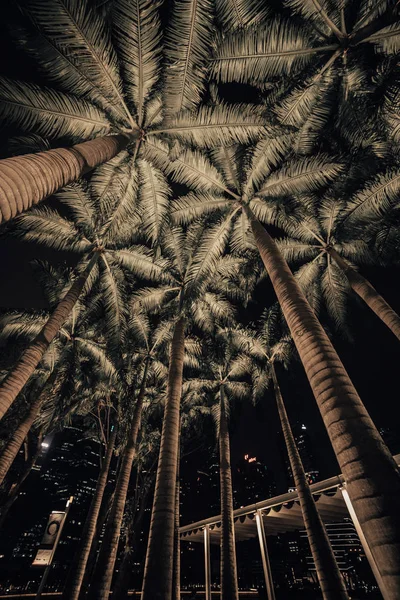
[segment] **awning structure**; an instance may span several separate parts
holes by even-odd
[[[257,536],[256,514],[259,510],[263,520],[265,533],[268,536],[304,528],[297,492],[295,491],[240,508],[234,511],[235,529],[235,541],[243,541]],[[323,522],[331,522],[340,521],[349,515],[348,505],[344,499],[342,489],[345,484],[343,476],[339,475],[310,486]],[[179,528],[181,541],[199,542],[204,543],[204,536],[203,532],[206,525],[209,525],[210,543],[220,543],[221,516],[217,515]],[[393,457],[400,467],[400,454]]]
[[[295,491],[241,508],[234,511],[235,537],[236,542],[247,540],[257,536],[259,541],[268,600],[275,600],[274,587],[268,553],[267,540],[268,536],[304,528],[297,491]],[[351,518],[358,534],[366,556],[376,579],[379,588],[384,598],[389,598],[383,581],[365,537],[349,496],[343,476],[339,475],[310,486],[314,498],[321,517],[324,522],[342,521],[346,516]],[[211,600],[211,584],[210,543],[219,544],[221,531],[221,516],[219,515],[179,528],[181,541],[204,543],[205,561],[205,584],[206,600]],[[396,463],[400,467],[400,454],[393,457]]]
[[[291,492],[262,502],[239,509],[234,512],[235,528],[235,535],[236,541],[243,541],[257,536],[257,526],[255,516],[259,509],[262,516],[266,536],[305,528],[304,527],[297,492]],[[340,521],[349,514],[339,487],[343,484],[341,477],[335,477],[311,486],[315,500],[323,521],[327,522]],[[221,520],[219,516],[192,524],[180,528],[181,541],[204,542],[204,526],[209,524],[210,538],[210,543],[220,543]]]

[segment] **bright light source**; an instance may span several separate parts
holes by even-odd
[[[49,443],[45,442],[42,442],[41,447],[43,448],[47,448],[49,447]]]
[[[305,425],[303,424],[301,427],[302,430],[306,430],[307,429]]]

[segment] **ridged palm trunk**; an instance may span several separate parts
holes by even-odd
[[[221,520],[221,557],[220,572],[221,600],[238,600],[239,596],[238,590],[236,556],[234,526],[232,481],[230,457],[230,443],[224,386],[220,385],[220,413],[219,436],[220,480]]]
[[[3,526],[9,511],[16,500],[23,484],[31,472],[41,452],[41,447],[43,436],[41,431],[38,436],[35,452],[26,463],[25,467],[17,481],[13,485],[10,490],[5,502],[0,509],[0,531]]]
[[[120,535],[126,500],[133,462],[135,458],[137,449],[137,442],[141,421],[142,411],[145,395],[147,378],[150,358],[146,358],[142,380],[133,415],[130,434],[128,441],[125,447],[117,480],[112,507],[108,523],[108,530],[105,537],[104,544],[107,540],[107,546],[105,546],[101,563],[103,567],[99,584],[97,588],[96,600],[108,600],[111,588]]]
[[[349,600],[345,585],[336,561],[325,527],[320,516],[309,486],[299,452],[291,428],[273,363],[271,363],[271,369],[276,401],[281,424],[295,485],[299,496],[300,505],[306,531],[315,565],[318,580],[324,600]]]
[[[97,482],[94,494],[85,523],[81,538],[81,542],[80,547],[72,565],[70,581],[67,584],[63,596],[67,600],[78,600],[92,544],[96,531],[97,523],[103,499],[104,493],[108,480],[110,466],[114,451],[118,427],[114,426],[109,438],[105,455]]]
[[[349,496],[383,580],[390,598],[400,598],[400,512],[398,508],[400,503],[400,475],[394,460],[373,423],[330,341],[304,296],[276,244],[248,207],[245,211],[249,218],[256,243],[295,343],[343,474],[347,483]]]
[[[14,432],[11,438],[0,455],[0,486],[3,482],[5,477],[19,452],[19,451],[35,420],[39,413],[41,408],[48,394],[51,389],[56,378],[56,373],[54,370],[47,380],[41,392],[36,398],[29,408],[28,414],[25,417]]]
[[[52,194],[69,183],[76,181],[84,174],[114,157],[138,136],[133,133],[105,136],[67,148],[58,148],[47,151],[8,158],[0,160],[0,223],[6,222]]]
[[[0,386],[0,420],[8,410],[19,393],[32,375],[47,349],[70,314],[82,291],[91,271],[95,265],[98,259],[99,253],[95,252],[91,258],[83,271],[76,279],[64,297],[58,304],[54,311],[45,324],[40,332],[28,347],[24,351],[16,364],[4,380]]]
[[[176,479],[176,493],[175,516],[174,548],[173,575],[172,600],[180,600],[180,538],[179,534],[180,520],[180,440],[178,446],[177,476]]]
[[[143,585],[142,600],[171,600],[172,595],[175,518],[176,492],[176,472],[177,468],[180,416],[180,404],[182,391],[184,348],[185,318],[180,316],[175,326],[171,347],[169,366],[167,397],[164,415],[157,473],[145,567]]]
[[[327,251],[344,273],[353,291],[358,295],[392,332],[400,341],[400,317],[374,288],[367,279],[366,279],[341,257],[334,248],[328,248]]]

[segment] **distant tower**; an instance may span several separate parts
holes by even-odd
[[[249,454],[245,454],[243,459],[239,460],[232,472],[234,504],[234,508],[238,508],[268,498],[273,497],[276,493],[276,485],[274,477],[271,470],[258,458]]]
[[[319,470],[316,469],[316,465],[315,454],[312,441],[307,426],[303,423],[297,422],[292,425],[292,429],[296,444],[299,451],[304,468],[308,476],[309,483],[312,484],[319,480],[320,476]],[[278,433],[279,446],[280,450],[287,474],[288,486],[289,491],[293,491],[294,487],[294,483],[289,460],[284,439],[283,432]]]

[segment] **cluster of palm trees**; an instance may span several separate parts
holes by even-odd
[[[344,329],[348,297],[355,292],[400,339],[400,318],[357,269],[394,259],[398,246],[400,106],[398,61],[400,21],[396,0],[278,0],[272,4],[257,0],[108,0],[19,0],[11,30],[34,76],[29,82],[0,78],[0,118],[11,133],[0,168],[0,218],[5,236],[73,256],[73,268],[40,263],[35,267],[49,305],[48,314],[10,312],[3,317],[0,335],[8,350],[0,391],[0,413],[8,431],[0,458],[2,482],[28,435],[38,440],[78,416],[95,414],[106,446],[98,483],[65,596],[70,600],[84,597],[82,584],[95,538],[112,455],[116,447],[122,455],[101,552],[95,598],[109,598],[121,529],[132,501],[127,497],[131,472],[138,459],[138,446],[150,439],[159,449],[142,593],[143,600],[179,599],[179,465],[181,432],[193,436],[188,421],[213,415],[220,452],[222,536],[221,547],[221,591],[223,600],[238,598],[233,525],[228,418],[232,401],[263,397],[271,381],[324,599],[348,597],[323,525],[310,492],[280,392],[275,362],[286,364],[296,351],[303,365],[367,541],[384,582],[386,598],[397,598],[400,587],[400,475],[317,315],[327,315],[327,325]],[[260,322],[243,328],[237,316],[249,301],[259,280],[268,276],[278,303],[266,309]],[[163,410],[160,438],[156,444],[148,415]]]

